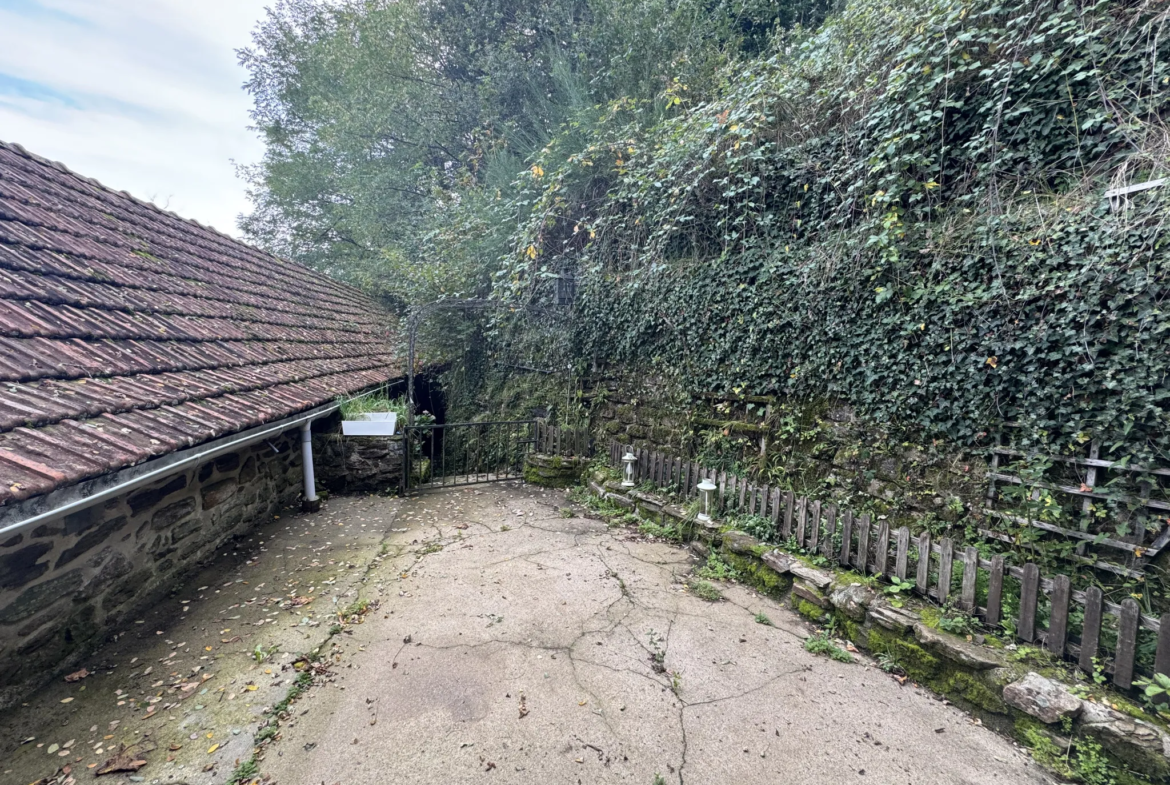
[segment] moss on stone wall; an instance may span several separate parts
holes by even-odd
[[[724,561],[733,567],[744,582],[766,595],[779,600],[791,587],[791,580],[769,568],[756,558],[733,553],[729,551],[723,551],[721,555]]]

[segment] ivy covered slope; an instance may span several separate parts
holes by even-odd
[[[579,270],[574,343],[579,356],[610,365],[632,364],[673,379],[689,392],[732,391],[847,400],[874,418],[965,443],[979,443],[997,423],[1020,421],[1030,438],[1058,451],[1100,437],[1104,456],[1163,463],[1170,453],[1168,272],[1167,188],[1146,190],[1112,211],[1105,190],[1164,177],[1170,156],[1170,34],[1166,2],[997,3],[992,0],[854,0],[813,33],[784,33],[766,57],[729,67],[715,97],[692,105],[685,83],[671,83],[664,99],[670,111],[660,120],[662,105],[621,99],[600,108],[595,126],[569,128],[540,152],[523,178],[515,206],[525,216],[510,261],[496,276],[499,296],[526,298],[567,262]]]

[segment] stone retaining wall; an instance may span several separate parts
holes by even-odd
[[[141,488],[6,538],[0,545],[0,709],[11,705],[39,683],[69,670],[111,634],[133,622],[135,614],[165,594],[181,590],[183,578],[230,539],[245,535],[259,522],[301,504],[303,482],[300,430],[295,428],[279,436],[224,455]],[[356,493],[396,492],[401,481],[401,438],[340,438],[338,416],[314,421],[314,456],[319,490]]]
[[[1117,782],[1170,781],[1170,736],[1166,724],[1146,713],[1128,697],[1097,684],[1039,648],[1006,644],[992,634],[953,635],[939,628],[940,608],[904,595],[893,599],[875,583],[855,574],[814,566],[809,559],[762,543],[744,532],[727,530],[716,521],[701,524],[666,499],[627,488],[599,473],[587,482],[592,493],[680,535],[702,559],[714,554],[733,568],[744,582],[775,598],[789,602],[798,613],[817,624],[833,622],[838,634],[910,681],[928,687],[978,717],[985,724],[1011,736],[1033,749],[1034,756],[1066,776],[1078,776],[1075,758],[1063,762],[1061,758],[1078,737],[1093,739],[1111,759]]]
[[[181,588],[182,577],[229,539],[245,534],[255,523],[299,503],[303,485],[299,429],[219,457],[155,483],[9,537],[0,544],[0,707],[11,705],[26,690],[51,675],[69,669],[110,634],[133,621],[133,615],[161,595]]]

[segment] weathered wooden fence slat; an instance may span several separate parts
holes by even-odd
[[[924,596],[929,596],[930,562],[932,552],[931,543],[931,536],[929,531],[924,531],[919,535],[918,546],[918,556],[916,582],[916,590]]]
[[[792,535],[792,530],[794,507],[794,492],[790,491],[785,493],[785,508],[783,521],[782,536],[785,541]]]
[[[864,576],[868,574],[870,529],[871,525],[869,514],[863,514],[858,521],[859,529],[859,533],[858,550],[854,564],[858,569],[859,573]]]
[[[1170,613],[1165,613],[1160,618],[1160,628],[1158,634],[1154,669],[1156,673],[1161,673],[1166,675],[1170,675]]]
[[[1031,643],[1036,639],[1035,621],[1039,596],[1039,569],[1036,564],[1029,562],[1024,566],[1021,580],[1020,615],[1017,627],[1017,635],[1026,642]]]
[[[806,532],[808,509],[808,501],[807,497],[801,497],[797,504],[797,513],[796,538],[798,545],[803,547]]]
[[[907,575],[908,567],[910,532],[907,527],[900,527],[895,534],[895,563],[894,574],[901,580],[905,580]]]
[[[889,548],[890,534],[888,521],[882,520],[879,524],[876,543],[875,544],[875,560],[874,573],[885,576],[889,576]]]
[[[818,546],[820,533],[821,515],[821,511],[822,505],[820,501],[815,501],[809,506],[808,527],[807,534],[808,536],[807,547],[809,551],[815,552]]]
[[[1090,675],[1094,673],[1099,646],[1102,619],[1103,597],[1103,592],[1099,587],[1093,586],[1085,590],[1084,615],[1078,665],[1083,672]]]
[[[842,543],[838,562],[840,566],[848,568],[850,561],[852,547],[853,525],[853,514],[851,510],[846,510],[842,516]]]
[[[1136,651],[1137,636],[1140,613],[1140,608],[1134,598],[1127,598],[1121,604],[1121,613],[1119,618],[1117,644],[1115,651],[1113,683],[1121,689],[1129,689],[1132,685]]]
[[[938,602],[944,605],[949,595],[953,569],[953,541],[949,538],[945,538],[940,541],[939,575],[937,589]]]
[[[1004,574],[1004,555],[997,555],[992,558],[989,573],[987,607],[985,621],[988,626],[994,628],[1000,624],[1002,611],[1002,598]]]
[[[1061,575],[1054,578],[1054,587],[1050,595],[1050,619],[1045,644],[1048,650],[1059,657],[1063,657],[1068,633],[1069,604],[1071,589],[1071,583],[1068,576]]]
[[[834,541],[836,530],[837,509],[835,505],[830,504],[825,507],[825,532],[822,550],[823,556],[828,559],[832,559],[834,551]]]
[[[967,613],[973,614],[977,606],[976,600],[977,580],[979,561],[978,549],[969,546],[964,550],[963,557],[964,569],[960,597],[959,607]]]

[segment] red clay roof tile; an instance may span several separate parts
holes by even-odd
[[[276,420],[402,374],[394,341],[395,319],[357,290],[97,184],[0,141],[0,506],[228,434]]]

